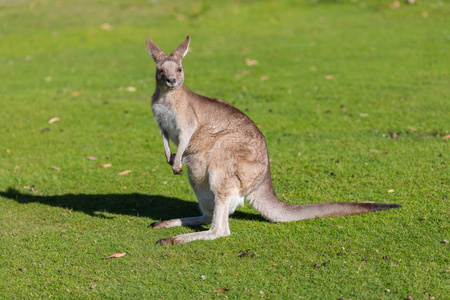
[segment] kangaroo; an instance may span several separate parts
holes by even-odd
[[[264,136],[250,118],[240,110],[224,101],[199,95],[189,90],[184,84],[184,73],[182,61],[188,51],[190,40],[189,35],[169,57],[149,37],[145,45],[156,64],[156,89],[152,97],[152,111],[161,133],[167,163],[171,165],[174,174],[182,174],[182,160],[187,167],[188,178],[198,200],[202,216],[168,220],[149,224],[150,228],[165,228],[177,226],[211,224],[210,230],[175,236],[158,240],[156,245],[185,243],[197,240],[210,240],[230,235],[229,216],[246,200],[266,219],[272,222],[288,222],[321,217],[353,215],[400,207],[396,204],[365,202],[354,203],[350,202],[335,202],[301,205],[290,205],[280,200],[275,193],[271,178],[269,156]],[[177,146],[176,154],[172,154],[169,140]]]

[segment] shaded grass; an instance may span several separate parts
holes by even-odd
[[[215,2],[89,1],[66,2],[50,1],[9,1],[0,6],[0,199],[1,275],[0,294],[3,298],[159,298],[342,298],[346,299],[389,298],[445,298],[449,287],[449,250],[443,239],[449,240],[449,143],[441,137],[449,134],[448,33],[448,5],[438,1],[422,1],[393,9],[391,1],[356,2],[338,1],[219,1]],[[208,227],[149,230],[146,226],[153,221],[199,214],[186,176],[175,177],[164,161],[158,130],[152,119],[149,100],[154,88],[153,64],[144,47],[145,38],[151,36],[165,51],[172,51],[189,33],[193,41],[185,61],[186,85],[198,93],[225,99],[247,113],[266,136],[272,163],[273,182],[279,196],[290,203],[310,203],[328,201],[377,201],[402,204],[402,209],[352,217],[321,219],[275,225],[262,220],[249,205],[240,209],[230,220],[231,237],[171,247],[154,247],[154,242],[160,238],[204,229]],[[127,256],[109,261],[101,258],[117,252],[127,252]],[[244,58],[258,60],[257,66],[247,66]],[[46,122],[55,116],[62,120],[51,125]],[[111,168],[98,168],[99,163],[112,163]],[[129,175],[117,176],[123,170],[133,170]],[[86,160],[87,155],[98,157],[97,161]],[[250,249],[247,257],[236,255]],[[101,29],[104,23],[110,24],[110,30]],[[213,293],[226,287],[229,291]]]

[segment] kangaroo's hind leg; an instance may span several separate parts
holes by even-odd
[[[243,197],[239,197],[239,191],[237,187],[239,183],[238,179],[234,176],[226,176],[220,168],[209,169],[208,177],[202,177],[206,180],[198,181],[199,177],[191,179],[197,179],[197,181],[191,183],[198,198],[201,209],[204,215],[198,218],[211,219],[211,226],[210,230],[180,235],[159,240],[156,244],[177,244],[190,242],[196,240],[210,240],[230,235],[229,223],[228,221],[230,210],[234,210]]]
[[[169,244],[178,244],[190,242],[196,240],[210,240],[215,239],[221,237],[230,235],[230,231],[228,222],[229,212],[229,205],[230,201],[234,196],[230,194],[226,193],[215,193],[214,204],[214,208],[212,216],[212,224],[210,229],[206,231],[197,232],[175,236],[159,240],[157,243],[158,245]]]
[[[189,226],[210,224],[212,220],[213,213],[214,207],[214,194],[209,187],[209,183],[208,182],[204,175],[205,171],[203,168],[198,168],[202,165],[201,162],[197,162],[195,170],[188,167],[188,171],[189,181],[197,199],[201,209],[203,216],[174,219],[159,222],[155,222],[149,225],[149,227],[154,228],[165,228],[181,226]]]
[[[205,216],[200,216],[196,217],[190,217],[174,219],[157,222],[151,223],[148,227],[156,229],[159,228],[166,228],[182,226],[188,226],[201,225],[208,224],[212,221],[211,220]]]

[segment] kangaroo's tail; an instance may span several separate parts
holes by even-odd
[[[265,179],[257,189],[249,195],[248,199],[255,209],[259,211],[261,215],[270,221],[275,222],[288,222],[314,218],[319,217],[340,216],[361,214],[366,213],[394,208],[400,208],[401,206],[396,204],[365,202],[332,202],[301,205],[294,205],[288,204],[280,200],[275,193],[269,172]]]

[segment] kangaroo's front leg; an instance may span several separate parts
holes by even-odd
[[[174,158],[175,155],[171,153],[168,134],[164,130],[160,130],[163,142],[164,152],[166,157],[167,163],[169,163],[172,167]]]
[[[187,146],[187,143],[180,141],[179,146],[178,144],[176,155],[175,153],[172,157],[172,169],[174,174],[178,175],[182,173],[182,164],[181,162],[182,156]]]
[[[182,173],[182,157],[188,145],[193,133],[195,129],[195,126],[187,126],[186,130],[180,132],[179,140],[179,144],[177,145],[177,149],[176,154],[172,157],[173,161],[172,166],[173,173],[178,175]]]

